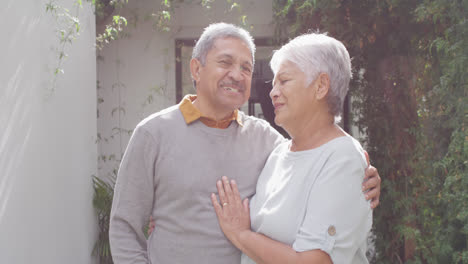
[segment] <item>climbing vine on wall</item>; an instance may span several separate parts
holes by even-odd
[[[82,0],[77,0],[74,4],[73,10],[70,10],[57,4],[57,0],[52,0],[45,4],[45,11],[53,16],[56,23],[56,34],[59,42],[58,46],[55,50],[56,56],[56,64],[53,69],[51,81],[51,85],[49,89],[52,91],[56,89],[56,83],[57,79],[60,74],[64,74],[64,70],[62,67],[63,62],[68,56],[66,50],[79,35],[81,27],[79,16],[79,12],[82,7]]]

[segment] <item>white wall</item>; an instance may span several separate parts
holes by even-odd
[[[198,38],[205,27],[214,22],[225,22],[239,24],[241,14],[246,14],[250,32],[255,37],[264,37],[273,36],[274,28],[272,21],[272,0],[247,0],[237,1],[242,9],[241,13],[236,9],[230,11],[230,6],[225,0],[215,1],[209,11],[201,6],[197,0],[192,3],[184,3],[177,5],[170,24],[171,32],[161,32],[154,28],[152,19],[146,20],[153,10],[158,10],[161,1],[147,0],[132,1],[119,13],[129,20],[129,25],[125,31],[126,37],[112,42],[99,52],[100,58],[98,62],[98,78],[100,86],[97,96],[103,100],[99,105],[98,131],[102,139],[98,144],[99,155],[103,156],[106,161],[100,160],[99,165],[99,175],[105,177],[112,175],[119,163],[120,158],[128,142],[130,135],[127,131],[132,130],[140,120],[153,113],[176,103],[175,88],[175,39],[186,38]],[[148,101],[149,97],[153,97],[153,101]],[[119,129],[124,129],[120,134]]]
[[[46,0],[4,0],[0,12],[3,23],[0,23],[0,49],[2,53],[0,64],[0,263],[45,263],[49,264],[96,263],[90,255],[96,236],[96,224],[92,201],[92,186],[91,175],[97,173],[96,120],[96,71],[94,43],[95,37],[95,18],[89,3],[83,0],[84,8],[80,10],[81,35],[64,50],[69,54],[62,67],[66,73],[58,77],[55,90],[51,91],[52,72],[58,61],[54,49],[60,44],[55,32],[58,26],[52,16],[45,12]],[[74,14],[73,0],[63,0],[56,3],[70,9]]]

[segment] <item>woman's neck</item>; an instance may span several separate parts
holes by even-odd
[[[304,122],[302,122],[294,127],[287,130],[292,139],[292,143],[290,149],[292,151],[301,151],[316,148],[322,145],[335,138],[343,136],[346,134],[339,126],[334,123],[334,117],[327,114],[328,115],[317,115],[308,119]]]

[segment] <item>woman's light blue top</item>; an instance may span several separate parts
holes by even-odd
[[[367,240],[372,224],[372,212],[369,202],[365,198],[361,188],[367,165],[362,147],[356,140],[349,136],[344,136],[332,140],[317,148],[304,151],[292,152],[289,149],[291,142],[286,142],[278,146],[270,155],[257,183],[256,192],[250,203],[251,221],[252,230],[288,245],[298,252],[318,249],[328,253],[334,263],[368,263],[366,256]],[[243,254],[241,264],[255,263]]]

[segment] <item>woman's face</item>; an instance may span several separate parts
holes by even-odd
[[[312,87],[306,87],[306,75],[297,67],[295,63],[286,60],[280,65],[279,69],[275,75],[273,82],[273,88],[270,93],[270,95],[275,111],[275,123],[280,126],[288,130],[288,127],[300,125],[308,113],[310,113],[311,105],[314,102],[313,97],[314,92]]]

